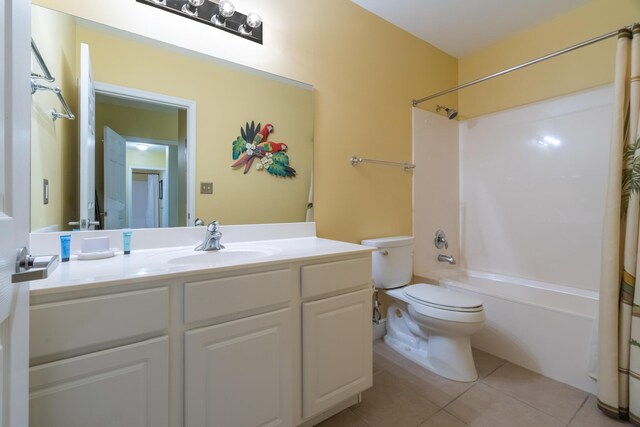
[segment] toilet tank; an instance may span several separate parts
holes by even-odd
[[[389,289],[403,286],[411,282],[413,267],[413,237],[403,236],[396,236],[363,240],[362,245],[375,247],[381,250],[372,253],[372,275],[375,288]]]

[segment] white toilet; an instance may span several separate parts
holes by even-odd
[[[373,254],[373,279],[375,288],[384,289],[386,294],[391,298],[387,314],[387,333],[384,338],[385,343],[409,359],[435,373],[452,380],[467,382],[475,381],[478,377],[472,355],[470,341],[470,336],[483,326],[485,319],[482,301],[462,293],[453,291],[437,285],[423,284],[404,285],[411,283],[413,267],[413,237],[398,236],[365,240],[361,244],[378,248]]]

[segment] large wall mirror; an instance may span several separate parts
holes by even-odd
[[[51,109],[64,110],[54,93],[39,90],[32,95],[31,219],[31,230],[36,232],[74,229],[90,203],[93,209],[88,218],[96,227],[110,229],[193,225],[197,216],[207,222],[216,219],[226,224],[301,222],[311,218],[313,151],[313,91],[310,85],[271,75],[131,34],[35,5],[32,9],[32,38],[56,81],[44,84],[60,87],[61,93],[76,116],[76,120],[52,119]],[[235,152],[237,159],[233,160],[233,150],[247,149],[238,138],[255,140],[259,125],[267,139],[258,150],[258,156]],[[88,96],[83,89],[87,79],[82,70],[87,63],[91,64],[94,97]],[[268,166],[287,160],[289,164],[277,170]],[[90,149],[91,155],[80,155],[80,147]],[[41,71],[34,57],[32,71]],[[267,123],[273,126],[270,133],[265,128]],[[86,165],[80,167],[81,156]],[[87,143],[87,134],[94,138]]]

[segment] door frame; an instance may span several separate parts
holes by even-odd
[[[186,224],[179,224],[182,226],[189,226],[192,220],[195,219],[195,207],[196,187],[195,182],[196,130],[196,102],[192,100],[170,96],[158,93],[143,91],[141,90],[94,81],[96,95],[101,94],[126,99],[174,107],[181,109],[186,110],[187,120],[186,152],[187,158],[187,186],[186,193],[187,207]]]
[[[30,209],[30,169],[31,97],[29,76],[31,71],[31,2],[22,0],[7,0],[0,3],[0,29],[3,52],[0,62],[2,69],[0,101],[3,105],[0,129],[4,144],[0,146],[0,207],[0,218],[10,225],[10,235],[2,234],[1,262],[10,261],[9,268],[2,268],[0,281],[12,280],[4,275],[12,271],[18,247],[29,247]],[[3,287],[2,299],[10,298],[10,317],[0,325],[0,332],[7,340],[2,343],[0,370],[0,400],[0,426],[24,427],[28,426],[29,306],[29,281],[18,284],[9,284],[8,288]]]

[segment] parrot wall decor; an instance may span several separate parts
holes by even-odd
[[[287,154],[288,146],[282,143],[267,141],[270,133],[274,132],[274,126],[271,124],[266,124],[262,129],[260,123],[256,126],[252,120],[251,125],[247,122],[244,128],[240,127],[240,134],[232,144],[232,156],[235,161],[232,165],[233,168],[238,168],[244,165],[244,174],[248,173],[253,163],[258,159],[256,163],[256,169],[266,171],[272,175],[282,177],[296,177],[296,170],[289,166],[289,158]]]

